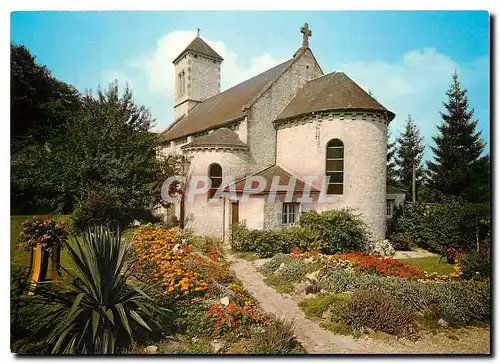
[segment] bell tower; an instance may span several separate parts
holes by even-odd
[[[216,52],[204,41],[200,38],[200,29],[198,29],[198,35],[173,61],[175,68],[174,116],[175,120],[188,113],[199,103],[208,98],[212,97],[220,92],[220,68],[223,58]]]

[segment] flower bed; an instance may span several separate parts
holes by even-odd
[[[137,229],[134,233],[133,240],[133,251],[136,259],[135,263],[136,275],[140,280],[151,283],[162,288],[162,294],[175,296],[191,294],[197,292],[204,291],[208,285],[208,281],[206,277],[190,268],[186,263],[186,258],[190,253],[189,245],[182,241],[182,232],[178,229],[168,229],[155,228],[151,226],[146,226]]]

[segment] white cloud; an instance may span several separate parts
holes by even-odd
[[[390,129],[393,137],[396,137],[403,128],[407,115],[411,114],[420,130],[426,144],[433,144],[432,136],[436,134],[440,118],[439,111],[443,110],[442,102],[446,100],[445,93],[452,81],[452,75],[455,68],[460,73],[462,86],[467,87],[474,84],[478,78],[488,73],[489,62],[478,60],[469,65],[460,65],[448,56],[437,52],[435,48],[426,48],[422,50],[413,50],[408,52],[397,62],[391,63],[379,61],[370,61],[356,62],[342,65],[343,71],[366,90],[371,90],[378,101],[395,113],[396,117],[391,124]],[[430,148],[426,147],[426,157],[431,158]]]
[[[140,56],[128,60],[124,66],[127,70],[112,70],[103,72],[103,81],[105,85],[117,77],[121,86],[127,82],[131,85],[136,99],[150,108],[151,112],[157,119],[157,130],[162,130],[171,123],[173,117],[174,67],[172,62],[196,36],[196,32],[190,31],[174,31],[167,34],[158,40],[154,49]],[[230,50],[226,44],[220,41],[203,38],[224,60],[221,67],[221,86],[222,90],[229,88],[270,68],[286,60],[276,58],[269,54],[254,55],[245,65],[234,51]],[[127,76],[131,74],[135,76],[131,78]]]

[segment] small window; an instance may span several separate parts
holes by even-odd
[[[299,211],[299,204],[297,203],[283,203],[282,214],[282,224],[286,226],[287,226],[295,224],[296,220],[296,216],[298,215]]]
[[[393,215],[395,200],[393,199],[389,199],[385,201],[387,202],[386,213],[387,217],[392,217]]]
[[[209,177],[211,181],[211,187],[209,191],[208,197],[209,199],[213,198],[213,197],[220,186],[222,182],[222,169],[220,165],[216,163],[210,165],[209,170]]]
[[[344,168],[344,146],[341,140],[337,139],[332,139],[327,143],[326,154],[326,166],[325,171],[329,181],[327,187],[327,194],[336,194],[340,195],[343,194]]]

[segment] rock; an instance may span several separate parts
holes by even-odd
[[[295,288],[294,293],[297,294],[304,294],[306,289],[306,288],[309,284],[308,282],[302,281],[303,282],[298,283],[296,287]]]
[[[221,304],[225,305],[223,306],[228,306],[229,304],[229,297],[226,296],[226,297],[221,298],[220,300]]]
[[[154,345],[150,345],[145,348],[145,353],[148,354],[156,354],[157,352],[158,347]]]
[[[441,319],[438,320],[438,324],[443,327],[448,327],[449,323],[448,325],[448,322],[441,318]]]
[[[217,340],[213,340],[211,343],[211,345],[215,353],[217,353],[221,350],[222,346]]]
[[[305,264],[312,263],[314,262],[314,258],[313,257],[310,257],[303,259],[303,261]]]
[[[390,257],[394,256],[395,252],[394,248],[389,240],[385,239],[386,240],[378,241],[372,241],[368,242],[367,246],[367,250],[370,254],[375,255],[381,257]]]
[[[313,281],[317,281],[318,280],[317,276],[319,275],[320,271],[319,269],[318,271],[317,271],[310,273],[306,274],[306,278],[307,278]]]
[[[285,264],[286,263],[281,263],[277,270],[273,273],[275,274],[277,273],[284,268]]]

